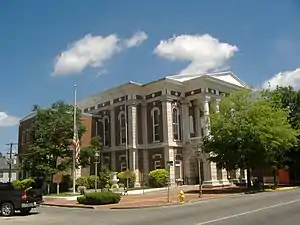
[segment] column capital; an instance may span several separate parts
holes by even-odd
[[[218,104],[221,100],[221,98],[216,98],[215,100]]]
[[[211,98],[209,95],[205,95],[204,97],[204,101],[207,102],[208,102],[212,99]]]
[[[180,99],[180,103],[183,105],[189,105],[190,101],[185,99],[181,100]]]

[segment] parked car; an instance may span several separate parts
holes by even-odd
[[[42,191],[39,189],[27,188],[29,189],[15,189],[13,185],[10,183],[0,183],[0,211],[2,216],[11,216],[15,214],[15,211],[19,211],[23,214],[29,214],[30,212],[33,208],[37,208],[42,203],[43,199]]]

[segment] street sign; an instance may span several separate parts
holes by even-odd
[[[55,174],[53,177],[53,183],[54,183],[58,184],[62,182],[63,177],[63,173],[62,172]]]

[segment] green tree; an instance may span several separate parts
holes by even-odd
[[[294,90],[291,86],[287,87],[281,87],[277,86],[275,90],[265,90],[264,95],[268,97],[273,101],[275,106],[283,109],[287,111],[287,116],[288,120],[291,125],[295,130],[299,131],[300,127],[300,91]],[[282,165],[290,170],[292,175],[292,179],[296,180],[299,175],[300,167],[300,150],[299,146],[300,142],[300,136],[298,136],[298,144],[292,147],[285,153],[284,158]]]
[[[244,90],[235,92],[226,97],[223,97],[220,103],[219,112],[210,114],[210,124],[211,134],[205,137],[202,146],[203,151],[211,155],[210,160],[218,163],[219,167],[225,168],[231,170],[240,168],[248,170],[247,177],[248,185],[250,185],[251,170],[256,169],[261,169],[267,165],[276,165],[284,157],[284,152],[296,143],[296,136],[297,134],[288,122],[285,111],[280,108],[275,106],[274,102],[259,92],[253,92]]]
[[[71,167],[72,160],[72,153],[71,149],[74,130],[73,127],[73,106],[65,103],[64,101],[57,101],[48,108],[42,108],[36,105],[32,108],[35,113],[35,119],[31,130],[31,134],[33,141],[28,150],[22,164],[22,169],[29,172],[32,177],[43,177],[50,180],[55,173],[65,171]],[[79,137],[81,137],[85,131],[85,127],[82,125],[80,117],[80,111],[77,109],[77,124]],[[57,163],[58,159],[62,159],[60,163]]]
[[[82,167],[91,166],[95,160],[96,151],[97,152],[99,153],[99,157],[98,162],[102,163],[101,162],[101,158],[102,148],[101,138],[98,136],[96,136],[92,138],[90,142],[90,145],[85,147],[81,149],[79,156],[79,162]]]

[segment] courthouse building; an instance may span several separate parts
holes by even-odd
[[[99,135],[102,139],[103,147],[102,161],[113,171],[122,171],[127,168],[126,159],[128,159],[128,166],[136,175],[136,186],[139,186],[142,180],[146,182],[149,171],[166,167],[167,162],[174,162],[170,167],[170,179],[173,184],[177,181],[182,181],[186,184],[194,184],[198,182],[197,147],[203,136],[209,132],[207,121],[210,109],[218,110],[218,106],[222,92],[226,94],[244,88],[248,89],[250,87],[229,71],[209,74],[180,75],[170,76],[144,84],[132,82],[101,92],[78,102],[78,106],[86,114],[92,115],[91,136]],[[215,186],[228,184],[228,175],[226,170],[219,170],[214,162],[207,161],[207,154],[201,154],[201,175],[204,186]]]

